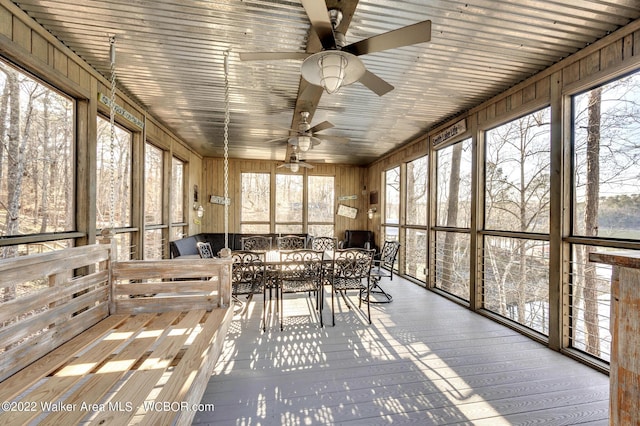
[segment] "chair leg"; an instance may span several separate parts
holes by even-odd
[[[371,324],[370,307],[371,303],[370,302],[370,289],[368,285],[366,290],[367,292],[367,308],[368,320],[369,324]]]
[[[322,286],[322,282],[321,280],[319,286],[317,293],[317,298],[316,300],[318,309],[318,313],[320,321],[320,325],[322,329],[323,326],[323,320],[322,311],[323,305],[322,292],[323,294]]]
[[[351,306],[348,301],[346,297],[346,290],[340,290],[340,293],[345,303],[349,310],[350,308],[351,310]]]
[[[385,291],[379,286],[380,278],[378,277],[373,277],[372,280],[373,281],[370,287],[370,292],[375,294],[379,294],[383,296],[387,300],[371,300],[371,303],[388,303],[392,302],[393,298],[390,294]]]
[[[262,315],[263,319],[263,332],[266,332],[266,317],[267,319],[266,312],[266,305],[267,307],[266,300],[266,292],[267,294],[266,284],[265,287],[263,289],[263,311]]]
[[[335,315],[334,298],[334,294],[335,292],[333,286],[331,288],[331,302],[332,320],[332,326],[335,326]]]
[[[283,293],[281,288],[277,289],[276,290],[276,296],[279,301],[279,307],[280,327],[280,331],[283,331]]]

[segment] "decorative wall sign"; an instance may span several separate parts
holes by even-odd
[[[115,113],[121,116],[130,122],[142,129],[144,128],[144,122],[139,119],[130,113],[120,105],[115,104],[114,109]],[[112,103],[111,99],[107,96],[99,92],[98,95],[98,100],[110,108]]]
[[[433,136],[433,145],[435,146],[441,144],[447,140],[452,138],[459,134],[466,132],[466,119],[463,119],[444,130],[440,132]]]
[[[356,195],[344,195],[346,196],[342,196],[338,197],[338,200],[341,201],[351,200],[355,200],[359,197]]]
[[[358,209],[341,204],[339,204],[338,207],[337,215],[347,217],[353,219],[355,219],[357,215]]]
[[[231,200],[230,198],[226,198],[222,196],[211,195],[210,199],[210,203],[214,204],[218,204],[222,205],[226,204],[229,205],[231,204]]]

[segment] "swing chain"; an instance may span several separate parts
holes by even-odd
[[[224,97],[225,105],[224,128],[224,222],[225,244],[225,250],[229,250],[228,236],[229,216],[229,181],[228,183],[229,167],[228,151],[229,139],[230,106],[229,93],[229,68],[228,64],[229,50],[224,51],[224,78],[225,92]]]
[[[115,180],[117,175],[116,171],[115,150],[115,114],[116,92],[116,74],[115,51],[115,36],[110,36],[110,85],[111,83],[110,92],[110,143],[109,147],[110,155],[110,182],[109,205],[109,227],[114,233],[115,223]]]

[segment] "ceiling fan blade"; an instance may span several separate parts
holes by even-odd
[[[343,137],[327,135],[319,135],[317,137],[323,140],[332,142],[343,143],[348,143],[350,139]]]
[[[284,142],[288,141],[289,137],[280,137],[278,138],[272,139],[265,142],[266,143],[283,142]]]
[[[301,161],[301,162],[298,163],[300,167],[308,168],[311,169],[315,167],[311,165]]]
[[[375,36],[345,46],[342,50],[349,52],[355,55],[362,55],[415,44],[430,41],[431,37],[431,20],[425,21],[410,25]]]
[[[310,128],[309,131],[312,133],[314,133],[331,128],[335,127],[334,126],[333,124],[327,121],[324,121]]]
[[[366,70],[364,75],[360,78],[359,82],[371,90],[379,96],[382,96],[395,88],[384,80],[371,72]]]
[[[244,61],[265,60],[285,60],[289,59],[298,60],[303,60],[307,58],[310,54],[303,52],[241,52],[239,54],[240,60]]]
[[[330,20],[328,11],[324,0],[301,0],[303,6],[308,16],[312,26],[319,38],[324,49],[331,49],[335,48],[336,44],[333,28]]]

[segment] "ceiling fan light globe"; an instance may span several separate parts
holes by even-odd
[[[302,135],[303,136],[298,136],[297,140],[297,144],[298,148],[301,152],[306,152],[310,149],[312,145],[312,141],[310,136]]]
[[[294,173],[298,172],[299,170],[299,164],[297,163],[291,163],[290,167],[290,171]]]
[[[342,73],[342,79],[339,84],[338,88],[351,84],[359,80],[364,76],[366,69],[361,59],[351,53],[338,50],[330,50],[318,52],[307,57],[304,61],[301,67],[301,74],[304,79],[311,84],[323,87],[330,94],[331,86],[335,87],[335,81],[329,85],[329,90],[323,83],[324,77],[322,63],[326,65],[331,63],[336,64],[344,63],[344,69]],[[338,61],[338,57],[343,58],[344,62]],[[334,72],[334,76],[338,77],[341,75]],[[329,59],[323,59],[327,55]]]
[[[321,70],[321,86],[330,94],[338,92],[344,80],[348,63],[347,58],[341,55],[330,52],[320,57],[318,64]]]

